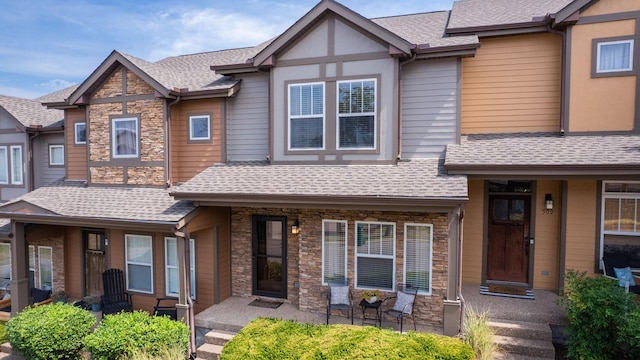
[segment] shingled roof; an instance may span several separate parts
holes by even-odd
[[[547,174],[566,175],[578,174],[587,175],[640,175],[640,135],[581,135],[561,136],[556,133],[521,133],[519,134],[492,134],[463,136],[459,145],[451,144],[447,146],[445,165],[449,173],[462,174],[490,174],[494,173],[543,175]]]
[[[60,121],[63,120],[64,114],[61,110],[48,109],[43,106],[39,100],[35,99],[26,99],[3,95],[0,95],[0,106],[19,122],[23,127],[36,126],[45,127],[55,125]]]

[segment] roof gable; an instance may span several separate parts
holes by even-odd
[[[2,207],[2,211],[8,212],[19,213],[23,213],[45,215],[59,215],[54,212],[33,204],[27,201],[20,200],[15,202],[8,204]]]
[[[45,127],[50,126],[63,119],[64,115],[58,110],[51,110],[44,107],[38,100],[26,99],[2,95],[0,95],[0,108],[4,109],[16,122],[21,131],[29,127]]]

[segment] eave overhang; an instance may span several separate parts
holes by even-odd
[[[550,20],[546,20],[521,23],[504,24],[459,28],[449,28],[446,30],[446,34],[453,35],[470,35],[474,34],[480,37],[511,35],[544,32],[548,31],[547,25]]]
[[[242,80],[237,80],[234,84],[228,87],[223,87],[216,89],[202,90],[194,91],[184,90],[178,89],[170,91],[167,98],[175,98],[179,97],[183,100],[189,100],[211,98],[227,98],[235,96],[240,89]]]
[[[453,175],[482,176],[515,176],[532,178],[547,177],[558,178],[587,177],[591,178],[622,177],[633,177],[637,178],[640,174],[640,165],[619,165],[603,164],[581,165],[498,165],[483,164],[481,165],[459,164],[445,164],[448,174]]]

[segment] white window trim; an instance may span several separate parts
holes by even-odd
[[[634,70],[633,69],[634,39],[630,39],[626,40],[610,41],[597,42],[596,67],[596,73],[606,73],[625,72]],[[623,43],[630,43],[629,66],[628,68],[605,70],[600,68],[600,59],[601,47],[608,45],[625,44]]]
[[[49,145],[49,165],[52,166],[64,166],[65,163],[64,158],[65,160],[64,145],[59,144],[55,144],[57,145]],[[53,153],[53,149],[57,149],[55,148],[60,148],[62,152],[62,161],[63,162],[59,163],[54,162]]]
[[[336,148],[339,150],[353,151],[362,150],[375,150],[378,146],[377,142],[378,138],[378,118],[377,114],[378,106],[378,86],[376,78],[367,78],[365,79],[356,79],[337,81],[336,85]],[[338,90],[341,83],[365,82],[368,81],[374,81],[374,111],[366,113],[347,113],[341,114],[339,108],[340,95]],[[340,116],[350,117],[348,116],[373,116],[373,124],[374,122],[373,134],[374,138],[373,147],[364,147],[360,148],[352,147],[340,147]]]
[[[288,145],[287,149],[290,151],[310,151],[308,150],[318,151],[325,150],[326,144],[326,98],[326,86],[325,82],[312,82],[310,83],[301,83],[289,84],[287,87],[287,106],[286,110],[287,116],[287,141]],[[308,118],[311,117],[322,117],[322,147],[300,148],[291,148],[291,127],[292,120]],[[300,115],[291,115],[291,88],[299,86],[317,85],[322,85],[322,97],[323,101],[322,110],[322,114]]]
[[[125,272],[126,284],[127,290],[135,292],[142,293],[154,294],[154,277],[153,254],[153,240],[152,236],[147,235],[133,234],[125,234],[125,262],[126,274]],[[130,236],[145,238],[149,240],[151,251],[151,256],[150,263],[145,263],[130,261],[128,258],[129,255],[127,250],[128,248],[128,242]],[[150,267],[151,271],[150,272],[151,277],[150,280],[151,286],[151,290],[149,291],[131,288],[129,284],[129,278],[128,273],[130,264],[133,265],[145,266]]]
[[[202,141],[211,140],[211,119],[210,115],[193,115],[189,116],[189,140],[192,141]],[[206,118],[207,120],[207,136],[205,137],[194,137],[193,130],[193,120],[199,118]]]
[[[167,248],[169,240],[176,241],[176,247],[177,245],[177,238],[173,237],[165,237],[165,296],[170,297],[178,297],[180,294],[169,292],[169,269],[178,269],[178,266],[172,266],[168,265],[168,252]],[[195,300],[197,295],[196,288],[197,284],[196,277],[195,239],[190,239],[190,255],[191,259],[190,264],[190,268],[192,283],[191,285],[192,299]]]
[[[371,289],[375,290],[377,288],[358,286],[358,256],[373,258],[390,259],[393,261],[392,270],[392,289],[383,289],[384,291],[395,292],[396,284],[396,276],[395,272],[396,264],[396,223],[392,222],[361,221],[356,221],[354,228],[354,288],[359,289]],[[357,249],[358,245],[357,244],[358,240],[357,236],[357,232],[358,224],[366,224],[389,225],[393,226],[393,255],[377,255],[363,254],[359,255]]]
[[[36,263],[35,247],[34,245],[30,245],[29,244],[28,249],[29,272],[33,271],[34,275],[34,287],[39,288],[38,281],[38,280],[35,275],[36,273],[36,267],[35,269]],[[33,255],[33,267],[31,267],[31,255]]]
[[[51,277],[52,275],[51,282],[51,290],[53,290],[53,276],[54,272],[53,259],[53,248],[48,246],[38,246],[38,283],[41,287],[43,282],[42,279],[42,265],[41,260],[42,262],[43,257],[41,253],[42,249],[48,249],[51,253]]]
[[[78,122],[74,124],[74,143],[79,145],[83,145],[86,144],[86,139],[87,133],[86,128],[87,130],[86,123],[87,122]],[[78,138],[78,132],[79,134],[78,128],[80,125],[84,125],[85,127],[85,141],[79,141]]]
[[[12,263],[11,248],[11,244],[9,243],[0,243],[0,247],[4,246],[8,247],[9,261],[9,280],[12,280]]]
[[[429,270],[429,288],[427,291],[421,290],[418,291],[418,294],[425,295],[432,295],[433,261],[433,224],[417,223],[405,223],[404,226],[404,250],[403,273],[403,283],[407,283],[407,251],[407,228],[410,226],[421,227],[425,227],[429,228],[429,232],[430,236],[429,241],[429,262],[428,266]]]
[[[18,145],[10,146],[11,162],[10,168],[11,170],[11,183],[17,185],[23,185],[23,180],[24,166],[23,161],[22,146]],[[14,164],[16,160],[13,155],[14,155],[14,150],[20,150],[16,153],[19,154],[19,161],[17,161],[20,166],[20,171],[16,173],[14,169]],[[19,179],[16,179],[16,176],[19,176]]]
[[[640,184],[640,181],[602,181],[601,200],[601,204],[600,229],[600,245],[599,243],[600,256],[604,256],[604,247],[605,235],[611,235],[628,236],[639,237],[640,234],[636,232],[628,232],[606,231],[604,230],[605,216],[605,203],[607,198],[624,199],[638,199],[637,193],[625,193],[621,192],[617,193],[613,192],[606,192],[606,185],[609,183],[623,183]]]
[[[140,135],[139,122],[137,117],[128,117],[124,118],[112,118],[112,130],[111,128],[112,136],[112,154],[113,158],[135,158],[139,157],[140,153]],[[120,122],[124,122],[127,121],[134,121],[135,123],[136,138],[135,145],[136,150],[135,154],[130,154],[120,155],[116,153],[117,145],[116,127],[116,123]]]
[[[348,277],[348,222],[343,220],[333,220],[323,219],[322,224],[322,265],[321,263],[322,269],[321,280],[323,285],[329,284],[325,280],[325,237],[325,224],[330,222],[333,223],[343,223],[345,227],[344,247],[344,271],[345,277]]]
[[[9,152],[7,148],[7,146],[0,146],[0,152],[4,152],[4,158],[6,166],[5,167],[4,171],[6,174],[6,181],[0,180],[0,184],[9,184],[11,175],[9,171],[10,164],[9,163]],[[0,156],[2,156],[1,153]]]

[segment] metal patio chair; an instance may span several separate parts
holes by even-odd
[[[331,316],[331,310],[346,310],[347,312],[351,311],[351,324],[354,324],[354,306],[352,294],[350,290],[348,278],[342,278],[340,279],[335,279],[328,282],[328,289],[326,297],[326,324],[329,324],[330,314]]]
[[[126,290],[126,286],[123,271],[119,269],[108,269],[102,273],[104,294],[101,296],[103,315],[118,313],[123,311],[128,312],[133,310],[131,299],[131,295]]]
[[[177,310],[175,306],[176,298],[168,297],[162,297],[156,299],[156,306],[154,306],[154,310],[153,314],[156,316],[169,316],[173,320],[177,320]],[[164,305],[162,304],[167,302],[167,301],[172,302],[172,305]]]
[[[385,310],[383,314],[396,318],[396,320],[400,325],[400,331],[403,332],[403,322],[405,317],[411,317],[414,325],[414,331],[417,330],[415,320],[413,309],[417,295],[418,289],[407,284],[398,284],[396,294],[393,296],[385,298],[383,302],[383,306],[388,302],[393,299],[395,300],[393,306],[389,309]]]

